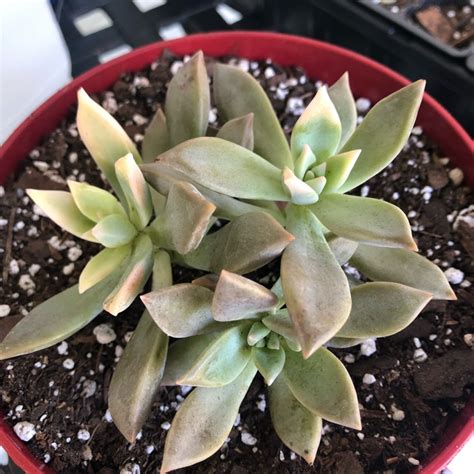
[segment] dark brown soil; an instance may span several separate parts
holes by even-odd
[[[190,472],[228,472],[233,474],[279,472],[358,473],[387,471],[406,472],[422,461],[454,415],[463,408],[470,395],[469,384],[474,383],[472,340],[474,291],[472,286],[473,228],[467,219],[453,225],[459,212],[474,202],[469,190],[449,177],[450,164],[425,137],[416,127],[406,148],[390,168],[356,192],[396,203],[409,215],[421,252],[446,270],[454,268],[463,272],[455,285],[458,302],[433,302],[411,326],[396,336],[376,341],[376,352],[369,356],[359,348],[335,351],[352,374],[362,407],[363,429],[361,433],[330,424],[326,425],[315,466],[311,468],[281,444],[272,428],[262,380],[257,377],[241,407],[240,418],[222,449],[207,461],[186,470]],[[160,465],[168,425],[187,391],[179,388],[163,389],[139,440],[131,446],[117,431],[107,414],[107,392],[113,369],[143,309],[139,301],[117,318],[103,314],[64,344],[0,364],[1,405],[12,427],[21,420],[35,424],[36,434],[27,445],[37,457],[46,460],[57,472],[74,473],[156,472]],[[98,250],[95,245],[75,239],[36,213],[23,188],[65,188],[64,178],[72,176],[103,186],[101,177],[79,139],[72,111],[59,128],[31,153],[20,172],[6,187],[0,205],[2,277],[0,302],[10,306],[10,315],[0,318],[0,330],[4,333],[27,311],[56,292],[75,283],[89,256]],[[146,123],[163,99],[175,59],[168,56],[137,75],[124,75],[111,89],[97,97],[125,127],[131,137],[140,144]],[[250,63],[251,70],[266,88],[286,130],[290,130],[301,110],[301,102],[309,102],[319,84],[308,80],[299,68],[280,68],[270,63]],[[100,323],[109,323],[118,337],[107,345],[99,345],[92,330]],[[176,282],[189,281],[193,274],[178,267],[174,271]],[[241,436],[244,431],[255,437],[255,445],[243,444]],[[369,386],[361,381],[365,374],[373,374],[377,381]],[[265,271],[260,271],[256,277],[265,284],[271,284]],[[91,439],[81,441],[80,430],[87,430]],[[415,349],[423,349],[427,359],[419,351],[415,357]],[[249,62],[244,60],[239,63],[245,68]]]

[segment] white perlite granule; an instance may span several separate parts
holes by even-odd
[[[1,304],[0,307],[0,317],[5,317],[9,315],[11,310],[9,305],[7,304]]]
[[[241,439],[243,443],[250,446],[254,446],[257,442],[257,439],[249,433],[245,431],[244,430],[241,434]]]
[[[371,105],[371,103],[369,99],[361,97],[356,100],[356,107],[358,112],[362,113],[366,112],[370,109]]]
[[[77,434],[77,438],[81,441],[85,441],[84,442],[89,440],[91,436],[89,431],[85,429],[80,429]]]
[[[428,358],[428,356],[425,351],[421,348],[414,350],[413,359],[417,362],[423,362],[427,360]]]
[[[16,423],[13,429],[14,429],[15,434],[23,441],[27,442],[31,440],[35,435],[36,433],[35,429],[35,425],[31,423],[26,421],[21,421],[23,422]]]
[[[374,375],[366,373],[363,377],[363,383],[369,385],[370,385],[376,382],[376,379]]]
[[[134,463],[128,463],[120,470],[120,474],[140,474],[140,467],[138,464]]]
[[[109,324],[100,324],[94,328],[93,333],[96,337],[97,341],[101,344],[108,344],[114,341],[117,337],[115,332]]]
[[[405,418],[405,413],[404,411],[399,409],[394,405],[392,405],[391,408],[392,415],[392,419],[395,421],[403,421]]]
[[[68,344],[66,341],[63,341],[57,346],[57,350],[58,354],[62,355],[66,355],[68,352]]]
[[[163,430],[167,431],[171,428],[171,424],[167,421],[164,422],[160,425]]]
[[[62,365],[63,365],[64,368],[68,370],[72,370],[74,368],[75,364],[75,362],[70,358],[68,358],[64,360]]]
[[[464,279],[464,273],[460,270],[453,267],[447,269],[444,273],[449,282],[453,284],[461,284]]]
[[[376,352],[377,351],[375,339],[368,339],[362,343],[360,349],[360,354],[366,356],[366,357],[370,356]]]

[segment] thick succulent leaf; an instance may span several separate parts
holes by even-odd
[[[322,419],[312,413],[301,404],[294,396],[282,377],[278,377],[269,389],[269,406],[273,425],[276,432],[285,445],[290,449],[305,459],[309,464],[313,464],[317,452],[321,437],[322,431]]]
[[[233,119],[254,112],[254,148],[255,152],[281,169],[286,166],[292,168],[293,163],[287,140],[271,103],[262,87],[252,76],[238,68],[222,64],[216,64],[214,70],[213,92],[216,104],[220,113],[225,120]]]
[[[287,309],[283,309],[267,316],[262,319],[262,323],[269,329],[274,332],[295,343],[298,343],[297,335]]]
[[[184,255],[197,248],[208,229],[211,218],[216,208],[215,205],[206,200],[202,194],[191,184],[183,182],[176,182],[171,187],[169,192],[164,215],[166,226],[170,235],[171,244],[177,252]]]
[[[346,239],[338,236],[334,234],[330,234],[325,236],[327,242],[331,250],[339,264],[343,265],[348,262],[350,258],[354,255],[358,247],[358,242]]]
[[[150,190],[154,213],[156,216],[163,214],[166,206],[166,197],[158,192],[154,188],[150,187]]]
[[[247,336],[247,343],[249,346],[253,346],[258,343],[262,340],[270,333],[270,329],[263,324],[259,320],[258,322],[253,323]]]
[[[18,356],[44,349],[60,342],[80,330],[102,312],[102,305],[107,296],[114,287],[120,277],[120,270],[109,276],[89,290],[82,294],[78,293],[78,284],[56,295],[37,306],[31,311],[11,330],[0,344],[0,360]]]
[[[341,148],[353,133],[356,127],[357,119],[357,111],[355,102],[349,84],[349,76],[347,72],[341,76],[339,80],[328,89],[328,94],[336,109],[341,122],[341,138],[338,148]]]
[[[153,211],[153,206],[150,191],[143,175],[133,157],[131,153],[116,161],[115,166],[116,176],[124,194],[128,209],[128,214],[131,221],[139,231],[145,228],[151,218]]]
[[[149,237],[144,234],[140,234],[133,243],[132,252],[128,260],[120,281],[104,303],[104,309],[115,316],[126,309],[134,300],[142,290],[152,271],[153,265],[153,245]]]
[[[137,163],[141,163],[141,158],[134,144],[120,125],[114,118],[92,99],[88,96],[82,87],[78,92],[77,127],[82,140],[92,157],[103,172],[114,190],[122,202],[124,197],[120,186],[117,180],[115,173],[114,165],[117,160],[127,154],[132,153],[134,158]]]
[[[283,369],[285,362],[285,352],[282,347],[277,350],[266,348],[260,348],[254,347],[252,350],[252,354],[253,360],[257,368],[264,378],[267,385],[271,386]]]
[[[79,293],[83,293],[101,281],[117,269],[131,253],[131,245],[126,245],[116,248],[108,248],[104,249],[90,259],[82,271],[79,278]]]
[[[326,181],[324,191],[326,193],[336,192],[347,179],[360,154],[361,150],[353,150],[329,157],[326,162],[327,166],[325,175]]]
[[[222,270],[215,290],[212,302],[212,313],[215,320],[220,321],[230,321],[256,317],[256,313],[263,312],[271,309],[277,304],[278,300],[277,296],[263,286],[249,279],[228,271]]]
[[[330,194],[323,197],[315,204],[311,208],[323,225],[336,235],[352,240],[373,245],[385,247],[405,248],[416,251],[417,246],[413,239],[409,222],[404,213],[397,207],[382,200],[337,194]]]
[[[256,373],[255,365],[250,361],[238,377],[226,386],[213,388],[199,387],[192,391],[183,403],[175,416],[166,440],[161,471],[163,473],[195,464],[207,458],[213,454],[222,446],[231,430],[237,416],[240,405]]]
[[[237,378],[249,362],[251,351],[246,342],[247,334],[249,330],[249,324],[242,324],[219,332],[191,337],[179,340],[171,346],[163,380],[163,384],[170,385],[187,385],[203,387],[219,387],[227,385]]]
[[[216,135],[217,137],[234,143],[248,149],[248,150],[253,151],[254,147],[254,137],[253,130],[254,114],[250,112],[249,114],[236,118],[230,120],[223,125]]]
[[[427,259],[411,251],[403,249],[384,248],[365,245],[360,244],[351,259],[351,263],[355,266],[367,277],[376,281],[383,281],[399,283],[428,292],[433,294],[433,299],[442,299],[455,300],[456,296],[441,269]]]
[[[334,337],[326,343],[326,346],[330,348],[342,349],[347,348],[353,347],[361,344],[367,340],[367,338],[360,338],[356,339],[356,338]]]
[[[300,205],[305,205],[312,204],[318,201],[319,197],[318,193],[309,185],[297,177],[289,167],[285,167],[282,172],[282,186],[285,190],[291,202]]]
[[[99,242],[106,247],[114,248],[126,245],[134,239],[137,234],[137,230],[130,222],[127,216],[120,214],[112,214],[107,216],[97,223],[91,230],[92,236]]]
[[[84,238],[85,233],[92,229],[94,222],[83,215],[75,203],[71,193],[63,191],[45,191],[41,190],[27,189],[27,194],[40,209],[55,223],[68,232],[78,237]],[[90,237],[86,240],[97,241]]]
[[[286,351],[286,362],[282,373],[283,379],[297,400],[314,414],[332,422],[356,429],[361,429],[361,423],[357,395],[349,374],[340,360],[325,348],[321,348],[305,361],[301,354],[290,350]]]
[[[218,276],[214,274],[207,274],[209,275],[204,275],[195,279],[191,282],[192,284],[202,286],[209,289],[214,292],[217,285],[218,280]]]
[[[215,322],[212,317],[211,306],[213,294],[209,289],[188,283],[182,283],[140,296],[142,300],[155,322],[164,332],[173,337],[178,338],[182,338],[207,333],[223,327],[221,324]]]
[[[326,87],[322,86],[318,91],[316,95],[302,114],[294,126],[291,136],[291,152],[295,158],[299,156],[307,143],[319,162],[334,154],[339,144],[341,137],[341,123],[336,109],[330,98]]]
[[[86,217],[94,222],[98,222],[105,217],[112,214],[122,214],[126,216],[125,212],[122,206],[112,194],[100,188],[88,184],[70,180],[68,180],[68,185],[75,203],[82,214]]]
[[[170,140],[172,147],[189,139],[205,135],[209,121],[210,99],[209,83],[203,54],[200,50],[188,61],[180,68],[169,84],[166,96],[165,105],[165,112],[167,121]]]
[[[205,237],[197,249],[183,257],[184,263],[195,268],[216,273],[224,269],[235,273],[244,274],[258,269],[277,257],[294,238],[291,234],[284,229],[277,221],[264,212],[244,214],[226,225],[220,230]]]
[[[199,192],[210,202],[214,204],[217,208],[214,214],[217,217],[229,220],[232,220],[244,214],[251,212],[258,212],[265,211],[273,217],[279,222],[283,224],[284,220],[281,210],[270,207],[260,205],[262,204],[247,203],[216,192],[202,186],[170,167],[157,162],[150,165],[142,165],[141,169],[150,185],[164,195],[168,194],[172,184],[179,181],[186,181],[194,185]],[[269,203],[273,201],[263,201]]]
[[[288,228],[296,238],[287,248],[283,254],[281,265],[281,276],[286,304],[305,357],[307,358],[323,344],[337,333],[349,316],[351,301],[349,287],[344,273],[325,240],[320,224],[309,209],[299,206],[289,206],[287,213],[288,217]]]
[[[143,162],[148,163],[153,162],[159,155],[167,150],[171,147],[166,118],[161,108],[159,107],[149,125],[145,131],[141,149],[143,160]]]
[[[414,124],[423,95],[425,85],[425,81],[419,80],[388,96],[374,106],[343,147],[342,152],[358,149],[362,150],[361,154],[354,167],[348,179],[339,190],[344,193],[363,183],[383,169],[396,157],[403,147],[407,140]]]
[[[297,158],[295,162],[295,168],[294,173],[299,179],[303,179],[310,168],[316,164],[316,158],[309,145],[305,144],[300,154]]]
[[[433,297],[430,293],[396,283],[386,282],[373,282],[360,285],[351,290],[352,298],[352,309],[349,318],[337,334],[338,337],[355,338],[383,337],[392,335],[400,331],[410,324]]]
[[[214,191],[238,198],[287,201],[288,197],[281,184],[280,179],[281,171],[273,165],[258,155],[247,149],[234,143],[215,137],[200,137],[183,143],[160,155],[159,164],[168,166],[182,173],[192,180]],[[154,165],[150,163],[145,169],[152,169]]]

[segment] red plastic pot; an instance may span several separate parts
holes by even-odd
[[[82,86],[89,92],[96,92],[106,89],[125,71],[135,71],[145,67],[157,59],[166,47],[179,55],[190,54],[200,49],[210,56],[234,55],[254,59],[270,58],[281,65],[298,65],[304,68],[309,76],[331,83],[338,79],[343,72],[349,71],[352,89],[356,96],[364,96],[374,102],[407,84],[408,80],[378,63],[345,49],[322,42],[299,37],[273,33],[247,32],[227,32],[195,35],[171,41],[148,45],[93,69],[80,76],[54,95],[27,118],[4,144],[0,152],[0,183],[4,182],[16,167],[39,142],[46,135],[55,129],[72,104],[76,103],[76,90]],[[426,93],[419,114],[418,122],[430,138],[439,145],[445,155],[450,157],[455,165],[462,168],[467,182],[474,187],[474,157],[472,140],[455,119],[432,97]],[[466,442],[474,432],[474,396],[469,404],[457,418],[453,420],[429,458],[420,469],[425,474],[435,474],[445,467]],[[28,473],[51,472],[48,467],[33,457],[24,443],[17,438],[5,421],[0,419],[0,441],[15,462]]]

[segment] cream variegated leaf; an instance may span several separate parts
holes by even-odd
[[[208,78],[203,54],[200,50],[188,61],[180,68],[169,84],[166,96],[165,105],[165,111],[170,141],[172,146],[179,144],[187,140],[205,135],[208,126],[210,105],[210,95]]]
[[[151,218],[153,211],[153,206],[150,191],[143,175],[133,157],[131,153],[116,161],[115,166],[116,176],[123,192],[127,205],[129,219],[139,231],[145,228]]]
[[[167,166],[183,174],[188,178],[216,192],[226,194],[232,197],[247,199],[259,199],[287,201],[288,197],[281,184],[280,179],[281,171],[276,167],[255,153],[237,144],[214,137],[202,137],[189,140],[160,155],[159,164],[163,166]],[[149,164],[144,169],[148,170],[153,169],[154,164]]]
[[[212,316],[211,308],[213,292],[206,288],[188,283],[183,283],[167,288],[142,295],[141,298],[146,307],[158,326],[168,335],[177,338],[183,338],[206,333],[211,332],[223,327],[220,323],[215,322]]]
[[[79,278],[79,293],[83,293],[101,281],[118,268],[129,256],[131,252],[131,245],[124,245],[124,246],[113,248],[106,248],[101,251],[90,259],[82,271]]]
[[[400,331],[410,324],[432,298],[432,294],[397,283],[385,282],[372,282],[359,285],[351,290],[352,300],[352,308],[350,316],[344,325],[337,333],[337,337],[354,338],[383,337],[392,335]]]
[[[397,207],[387,202],[376,199],[337,194],[330,194],[324,196],[315,204],[310,207],[319,220],[333,233],[344,238],[360,242],[383,247],[405,248],[416,251],[417,246],[412,236],[409,221],[403,212]]]
[[[248,149],[248,150],[253,151],[254,145],[254,136],[253,132],[254,114],[250,112],[249,114],[229,120],[219,130],[216,136],[219,138],[229,141]]]
[[[169,355],[162,384],[167,385],[187,385],[203,387],[219,387],[227,385],[237,378],[248,363],[251,351],[246,342],[249,325],[244,323],[238,326],[232,327],[225,330],[178,340],[170,348]]]
[[[116,177],[114,165],[117,160],[131,152],[137,164],[141,162],[141,158],[133,142],[120,125],[113,117],[91,98],[87,94],[83,89],[79,89],[78,94],[77,127],[82,140],[92,157],[104,174],[114,190],[122,202],[124,197],[121,189]]]
[[[222,270],[215,290],[212,302],[212,313],[215,320],[220,321],[231,321],[249,318],[255,318],[257,313],[270,310],[277,304],[278,300],[277,296],[263,286],[251,280],[226,270]]]
[[[353,150],[329,157],[326,161],[327,166],[325,174],[326,181],[324,189],[325,193],[337,192],[339,189],[347,179],[357,160],[360,154],[361,150]]]
[[[121,279],[115,288],[108,297],[104,304],[104,309],[115,316],[126,309],[135,299],[142,290],[152,271],[153,265],[153,245],[149,237],[145,234],[141,234],[134,240],[131,254],[128,259]]]
[[[107,216],[97,223],[90,231],[95,240],[100,243],[105,247],[114,248],[123,246],[131,242],[137,234],[137,230],[130,222],[127,216],[120,214],[112,214]]]
[[[254,113],[254,151],[280,169],[286,166],[292,168],[293,162],[287,140],[271,103],[262,87],[253,77],[236,67],[220,64],[216,64],[214,68],[214,78],[213,87],[214,97],[219,112],[224,119],[228,120],[243,116],[250,113]]]
[[[373,107],[342,148],[341,152],[358,149],[362,150],[361,154],[355,165],[349,177],[339,191],[344,193],[363,183],[383,169],[395,158],[405,145],[415,121],[423,96],[425,81],[419,80],[384,98]]]
[[[324,419],[350,428],[361,429],[361,423],[357,395],[349,374],[339,359],[326,349],[321,347],[309,358],[305,360],[301,354],[290,350],[286,350],[286,362],[282,374],[283,381],[287,384],[295,398],[312,413]]]
[[[338,149],[340,149],[354,132],[357,122],[357,111],[355,101],[352,94],[349,83],[349,76],[347,72],[340,77],[338,81],[328,88],[328,93],[330,98],[336,109],[341,122],[341,137]]]
[[[304,458],[309,464],[313,464],[317,452],[321,437],[322,429],[322,419],[312,413],[299,402],[294,396],[281,375],[275,381],[269,389],[269,405],[273,426],[279,437],[288,448]]]
[[[326,86],[322,86],[318,91],[316,95],[304,111],[294,126],[291,136],[291,150],[294,158],[299,156],[303,150],[304,145],[309,145],[319,163],[335,153],[339,144],[341,137],[341,123],[336,109],[329,96]]]
[[[126,216],[125,210],[116,198],[110,193],[100,188],[85,183],[69,180],[68,181],[68,185],[75,203],[83,215],[94,222],[98,222],[105,217],[112,214],[121,214]]]
[[[205,387],[199,387],[193,390],[183,403],[175,416],[166,440],[161,471],[163,473],[195,464],[209,457],[217,451],[226,440],[238,414],[240,405],[256,373],[256,368],[250,360],[246,367],[234,381],[222,387],[211,388]]]
[[[256,347],[252,347],[252,354],[253,360],[257,368],[262,375],[265,381],[268,386],[272,385],[283,369],[286,357],[285,352],[282,347],[276,350],[265,347],[260,348]]]
[[[50,191],[27,189],[27,194],[33,201],[54,223],[58,225],[66,231],[78,237],[84,238],[94,242],[98,241],[92,236],[83,236],[93,228],[95,223],[82,214],[70,193],[63,191]]]
[[[144,163],[149,163],[154,161],[162,153],[163,153],[171,147],[169,134],[167,126],[167,120],[160,106],[156,112],[152,120],[145,131],[141,151]]]
[[[284,251],[281,264],[281,279],[287,307],[305,357],[309,356],[337,333],[349,316],[351,304],[350,292],[345,274],[328,246],[319,223],[310,210],[304,207],[290,205],[287,210],[288,222],[288,229],[296,238]]]
[[[351,263],[359,269],[364,275],[373,280],[399,283],[428,292],[433,294],[433,299],[442,299],[455,300],[456,296],[449,284],[442,270],[436,265],[420,255],[408,250],[400,249],[378,247],[360,244],[357,250],[351,258]]]

